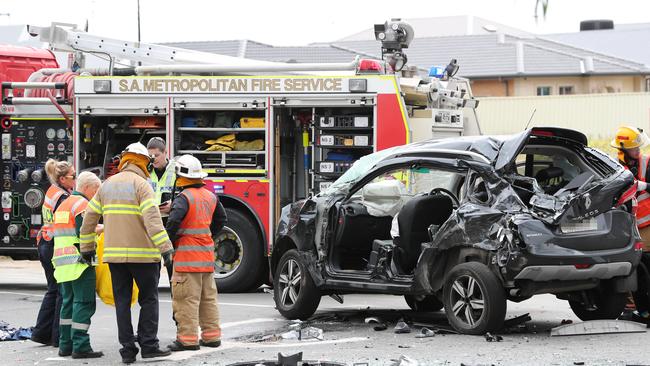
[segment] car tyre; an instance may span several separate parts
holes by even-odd
[[[298,319],[305,320],[312,316],[318,307],[321,299],[321,295],[297,250],[293,249],[286,252],[281,258],[278,264],[273,283],[274,291],[274,300],[278,311],[285,317],[289,319]]]
[[[461,333],[476,335],[497,331],[502,328],[506,313],[506,298],[504,289],[497,277],[486,265],[476,262],[460,263],[453,268],[446,277],[443,292],[443,302],[447,317],[452,327]]]
[[[215,258],[219,258],[219,252],[224,251],[229,258],[226,262],[232,262],[233,258],[237,260],[235,267],[224,275],[219,273],[220,264],[217,259],[215,275],[218,290],[222,293],[244,292],[256,289],[262,284],[264,275],[266,275],[262,243],[256,224],[246,214],[234,209],[226,208],[227,220],[226,227],[214,237],[215,241]],[[226,245],[229,247],[219,248],[218,245]]]
[[[606,294],[599,290],[595,290],[593,293],[596,309],[587,309],[582,302],[569,300],[569,305],[576,316],[583,321],[597,320],[616,319],[621,315],[625,308],[627,301],[627,293],[610,293]]]
[[[404,297],[406,302],[411,309],[416,312],[436,312],[441,310],[444,306],[443,304],[436,296],[432,295],[425,296],[423,299],[419,300],[415,296],[411,295],[405,295]]]

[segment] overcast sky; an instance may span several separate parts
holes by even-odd
[[[334,0],[322,1],[300,0],[241,0],[237,1],[223,0],[211,1],[189,0],[140,0],[142,41],[149,42],[246,39],[277,45],[303,45],[313,42],[332,41],[368,28],[375,23],[382,23],[391,17],[416,18],[456,15],[473,15],[535,33],[577,32],[580,19],[612,19],[617,23],[631,23],[650,22],[650,0],[549,0],[549,9],[545,20],[541,16],[536,24],[534,17],[535,0],[441,0],[418,1],[403,0],[393,1],[378,0],[372,1]],[[88,19],[90,33],[120,39],[137,40],[137,0],[0,0],[0,25],[19,24],[47,25],[52,21],[82,24]]]

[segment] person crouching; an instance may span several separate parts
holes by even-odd
[[[219,347],[221,343],[221,332],[217,300],[217,290],[214,278],[214,242],[212,237],[222,229],[227,220],[225,210],[215,194],[204,188],[203,178],[207,176],[202,170],[201,164],[198,159],[190,155],[183,155],[177,160],[176,171],[176,187],[182,191],[173,201],[166,228],[176,250],[173,259],[172,290],[173,295],[172,304],[174,315],[177,322],[177,339],[168,347],[171,351],[198,350],[200,346]],[[201,327],[200,343],[198,331]]]

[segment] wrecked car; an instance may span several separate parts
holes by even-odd
[[[340,300],[342,294],[363,293],[403,295],[411,309],[424,312],[444,309],[451,325],[462,334],[480,334],[501,329],[506,313],[506,300],[520,302],[537,294],[550,293],[568,301],[575,314],[582,320],[615,319],[625,307],[627,292],[636,289],[635,270],[641,256],[641,244],[635,221],[636,187],[632,174],[605,154],[587,146],[587,138],[577,131],[555,128],[533,128],[511,136],[480,136],[426,141],[388,149],[363,157],[325,191],[283,208],[271,259],[276,307],[287,318],[307,319],[316,311],[322,295],[329,295]]]

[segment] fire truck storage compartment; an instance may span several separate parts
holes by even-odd
[[[373,138],[374,107],[370,106],[359,106],[349,107],[349,102],[344,106],[311,106],[306,98],[301,105],[292,105],[288,107],[275,108],[275,164],[276,168],[274,176],[280,207],[312,194],[317,193],[344,173],[359,158],[374,151]]]
[[[62,161],[72,161],[72,137],[64,118],[43,116],[38,118],[28,118],[12,117],[9,124],[2,126],[2,158],[0,162],[2,173],[2,195],[1,199],[2,215],[0,222],[0,253],[18,259],[30,257],[35,259],[36,235],[42,224],[41,208],[49,183],[44,168],[46,161],[50,158]]]
[[[207,98],[203,99],[195,98],[188,100],[179,99],[174,102],[174,121],[175,127],[174,148],[176,155],[191,154],[200,160],[205,171],[212,177],[263,177],[267,176],[266,163],[266,146],[267,142],[266,125],[266,106],[262,99],[245,99],[225,98],[217,99]]]

